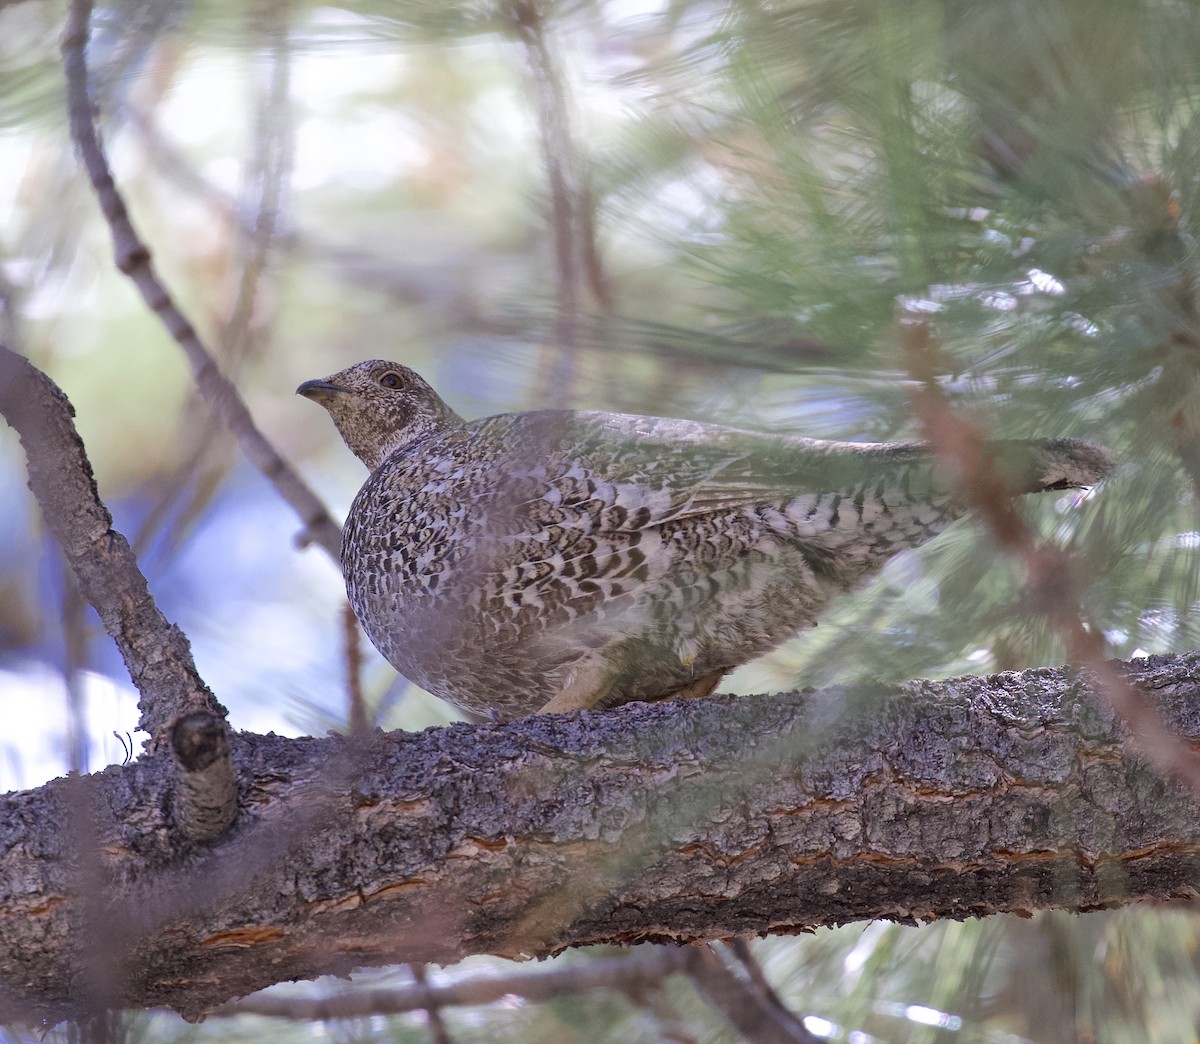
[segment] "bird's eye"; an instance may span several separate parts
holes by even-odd
[[[403,384],[402,376],[390,370],[379,378],[379,383],[383,388],[394,389],[400,388]]]

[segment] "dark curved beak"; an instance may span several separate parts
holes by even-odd
[[[322,379],[304,381],[296,390],[297,394],[316,401],[332,393],[343,393],[350,390]]]

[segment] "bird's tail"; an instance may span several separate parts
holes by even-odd
[[[1115,458],[1111,451],[1099,444],[1084,440],[1065,438],[1040,441],[1002,442],[996,444],[1007,470],[1012,467],[1013,486],[1020,492],[1029,493],[1091,486],[1108,476],[1114,470]]]

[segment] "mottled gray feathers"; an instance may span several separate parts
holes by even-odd
[[[380,652],[406,677],[471,713],[509,717],[542,709],[566,709],[708,691],[727,672],[812,624],[829,599],[854,586],[893,554],[931,539],[962,512],[934,457],[920,444],[851,444],[754,433],[688,421],[591,412],[541,411],[464,422],[413,370],[376,359],[298,388],[327,409],[350,449],[372,470],[346,518],[342,555],[348,594],[363,627]],[[1017,492],[1091,485],[1111,470],[1111,455],[1092,443],[1063,439],[996,444]]]

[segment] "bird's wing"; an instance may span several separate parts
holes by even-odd
[[[547,411],[523,415],[540,447],[554,446],[557,459],[571,461],[567,484],[575,496],[620,505],[624,510],[619,528],[640,528],[678,519],[756,505],[785,503],[801,494],[834,492],[852,495],[860,489],[903,488],[908,493],[931,484],[933,456],[927,447],[909,443],[877,444],[835,442],[760,433],[692,421],[606,413]]]
[[[684,518],[754,506],[784,505],[804,495],[832,494],[853,500],[863,495],[891,505],[945,499],[956,483],[928,445],[913,442],[853,443],[747,431],[702,422],[597,412],[538,411],[516,415],[504,415],[478,423],[477,431],[493,444],[503,442],[510,477],[526,476],[530,493],[547,480],[558,503],[586,505],[603,529],[641,529]],[[1087,486],[1103,478],[1112,468],[1112,454],[1096,444],[1074,439],[994,441],[988,447],[1014,493]],[[501,429],[495,438],[487,431],[494,423]]]

